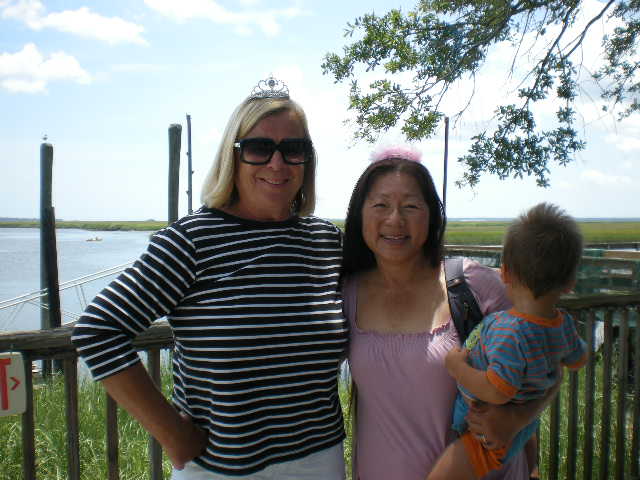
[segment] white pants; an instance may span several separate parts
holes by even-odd
[[[341,442],[334,446],[299,459],[271,465],[260,471],[247,476],[237,476],[218,474],[207,470],[193,462],[188,462],[183,470],[177,470],[173,469],[172,480],[296,480],[345,480],[345,472],[343,446]]]

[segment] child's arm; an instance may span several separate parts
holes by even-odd
[[[558,382],[541,398],[517,404],[513,403],[502,405],[494,405],[486,403],[481,405],[472,404],[466,419],[468,423],[470,431],[477,436],[482,434],[486,439],[487,448],[497,448],[509,444],[518,432],[542,414],[544,410],[556,397],[562,383],[563,369],[558,368]]]
[[[454,346],[447,354],[445,358],[445,365],[449,373],[460,384],[478,399],[493,404],[503,404],[508,402],[510,398],[497,389],[487,378],[486,372],[481,370],[476,369],[467,363],[467,359],[468,350]]]

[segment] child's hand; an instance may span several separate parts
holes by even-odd
[[[456,377],[456,372],[461,364],[466,364],[469,351],[465,348],[461,348],[456,346],[451,349],[447,354],[445,358],[445,366],[451,376]]]

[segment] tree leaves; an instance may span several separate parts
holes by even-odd
[[[539,186],[549,186],[549,168],[553,162],[564,166],[573,160],[575,153],[586,147],[574,127],[575,116],[574,103],[579,96],[578,74],[572,59],[582,54],[580,48],[592,25],[606,14],[621,25],[602,44],[607,63],[593,76],[603,85],[602,98],[617,106],[622,106],[621,119],[640,109],[637,54],[636,50],[640,31],[640,0],[606,2],[575,38],[566,38],[569,28],[576,25],[583,8],[581,0],[525,1],[473,0],[422,0],[409,12],[394,9],[381,16],[372,13],[359,17],[347,26],[345,35],[351,42],[343,48],[342,55],[328,53],[322,65],[323,73],[334,76],[335,82],[350,81],[349,108],[355,112],[355,138],[374,142],[380,133],[398,124],[408,140],[420,140],[432,135],[444,115],[440,106],[452,86],[461,80],[474,79],[481,71],[489,51],[500,42],[510,41],[515,51],[511,70],[503,72],[506,77],[515,73],[514,67],[524,36],[535,33],[536,49],[542,51],[529,72],[520,79],[519,103],[499,104],[493,113],[495,126],[493,131],[483,131],[472,137],[472,144],[467,154],[458,159],[465,167],[465,174],[456,184],[476,186],[483,174],[488,173],[502,178],[533,176]],[[543,129],[536,124],[533,112],[536,102],[551,101],[558,105],[555,123]],[[378,78],[363,86],[360,80],[362,71],[374,73]],[[465,108],[455,116],[464,114]]]

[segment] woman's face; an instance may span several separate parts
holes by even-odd
[[[229,210],[233,213],[244,218],[263,221],[276,220],[284,220],[290,217],[292,203],[296,195],[302,186],[304,174],[304,165],[291,165],[284,162],[280,151],[276,150],[268,163],[263,165],[254,165],[241,162],[238,150],[236,150],[235,186],[238,194],[238,200]],[[243,138],[270,138],[278,144],[282,139],[305,138],[304,129],[296,114],[291,111],[284,111],[266,117],[259,121]]]
[[[424,261],[423,247],[428,237],[429,221],[429,210],[417,182],[412,176],[398,172],[390,172],[378,178],[373,184],[364,202],[362,210],[362,232],[365,242],[375,255],[378,264],[385,261],[400,263],[412,261]]]

